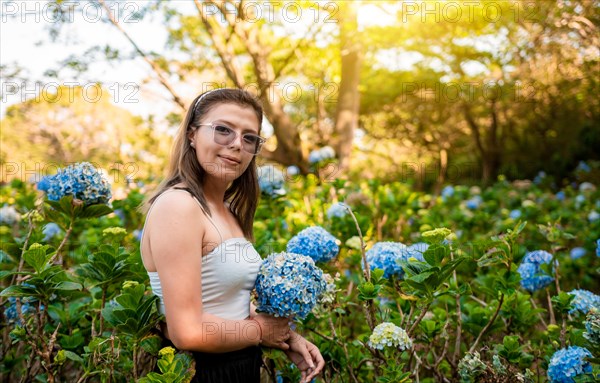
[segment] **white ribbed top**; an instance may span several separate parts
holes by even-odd
[[[262,259],[251,243],[246,238],[231,238],[224,240],[214,249],[203,257],[201,271],[201,278],[203,311],[226,319],[239,320],[247,318],[250,312],[250,293],[254,286],[255,282]],[[158,272],[147,271],[153,293],[160,298],[160,313],[165,313],[162,289]],[[215,227],[222,239],[221,232],[209,215],[205,212],[206,216]],[[180,189],[171,189],[165,192],[176,191]],[[147,218],[152,208],[148,212]],[[204,210],[198,201],[200,207]]]

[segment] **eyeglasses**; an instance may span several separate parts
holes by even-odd
[[[211,126],[213,130],[213,136],[214,142],[220,145],[225,146],[229,145],[237,139],[239,135],[236,131],[221,123],[208,123],[204,124],[198,124],[198,126]],[[266,139],[255,134],[245,133],[241,135],[242,137],[242,147],[245,151],[254,155],[259,153]]]

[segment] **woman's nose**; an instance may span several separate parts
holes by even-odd
[[[241,149],[242,145],[242,140],[243,138],[241,134],[236,134],[236,135],[232,141],[228,146],[228,147],[233,148],[237,148]]]

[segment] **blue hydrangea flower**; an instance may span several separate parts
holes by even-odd
[[[267,195],[273,197],[286,194],[284,187],[285,181],[284,173],[273,165],[265,165],[258,168],[258,179],[260,190]]]
[[[474,210],[478,208],[481,204],[483,201],[481,197],[482,196],[477,195],[473,197],[465,202],[466,207],[472,210]]]
[[[8,323],[15,323],[21,326],[21,322],[18,316],[15,297],[8,297],[8,304],[4,310],[4,314],[6,318]],[[21,298],[21,312],[25,318],[35,313],[36,311],[36,300],[32,298]],[[40,309],[44,310],[44,305],[42,305]]]
[[[63,231],[62,230],[58,224],[51,222],[46,225],[42,231],[44,235],[44,239],[42,239],[46,242],[50,240],[61,233]]]
[[[335,158],[335,152],[333,148],[329,146],[326,146],[319,149],[314,150],[309,153],[309,157],[308,160],[310,164],[314,164],[322,161],[327,159],[331,159]]]
[[[599,213],[596,211],[591,211],[588,216],[588,220],[591,222],[598,221],[596,220],[600,219],[600,213]]]
[[[581,160],[576,168],[576,171],[581,171],[587,173],[588,173],[591,171],[591,167],[585,162]]]
[[[41,191],[46,192],[48,191],[51,185],[51,177],[53,176],[43,176],[37,184],[37,189]]]
[[[597,244],[596,253],[597,256],[600,257],[600,239],[597,239],[596,244]]]
[[[37,185],[38,189],[46,192],[49,200],[58,201],[64,196],[71,195],[75,198],[83,201],[84,205],[101,204],[99,203],[107,204],[111,197],[111,192],[109,183],[93,165],[87,162],[82,162],[58,170],[57,174],[43,178]]]
[[[585,248],[581,247],[574,247],[570,252],[570,258],[574,260],[578,259],[584,256],[587,252],[587,250]]]
[[[402,350],[409,350],[412,346],[412,342],[405,330],[389,322],[384,322],[375,327],[372,334],[369,338],[368,344],[372,347],[376,349],[382,350],[386,347],[393,347]]]
[[[546,178],[546,174],[544,171],[540,171],[535,177],[533,181],[536,184],[540,184]]]
[[[12,206],[6,205],[1,208],[0,209],[0,224],[10,225],[14,225],[16,223],[20,221],[20,215],[17,210]]]
[[[403,254],[405,254],[405,258],[408,259],[412,257],[422,262],[425,262],[423,255],[423,253],[427,250],[429,246],[426,242],[420,242],[409,246],[404,249]]]
[[[571,314],[575,313],[576,311],[580,311],[581,313],[586,314],[592,309],[600,310],[600,296],[597,295],[587,290],[579,289],[575,289],[568,293],[575,297],[572,302],[573,308],[568,312]]]
[[[261,312],[265,312],[279,317],[283,317],[304,319],[318,303],[321,296],[326,290],[327,283],[323,273],[310,257],[298,254],[281,252],[269,255],[263,262],[259,270],[255,285],[257,296],[257,309]]]
[[[384,270],[384,277],[389,278],[395,276],[402,278],[404,274],[402,267],[398,264],[397,260],[402,259],[408,259],[409,255],[404,244],[396,242],[378,242],[373,245],[373,247],[366,252],[367,261],[371,270],[378,269]],[[416,251],[414,253],[410,253],[411,257]]]
[[[126,217],[124,211],[121,209],[116,209],[113,211],[116,216],[121,220],[121,222],[125,223],[126,219]]]
[[[517,209],[513,209],[509,214],[509,217],[514,220],[515,220],[519,219],[522,215],[522,214],[521,210]]]
[[[521,286],[528,291],[533,292],[546,287],[555,279],[547,274],[539,267],[543,264],[550,264],[552,260],[552,254],[542,250],[537,250],[526,254],[517,270],[521,277]]]
[[[578,194],[575,198],[576,205],[579,205],[586,201],[586,197],[584,195],[580,194]]]
[[[564,201],[566,197],[566,195],[564,191],[558,191],[555,196],[557,200],[562,201]]]
[[[337,239],[323,228],[319,226],[314,226],[304,229],[295,236],[291,238],[287,245],[286,250],[291,253],[299,254],[311,257],[316,262],[327,262],[334,258],[339,253],[339,247],[337,243]]]
[[[547,375],[551,382],[556,383],[573,383],[574,381],[573,377],[593,371],[590,362],[583,360],[587,357],[592,357],[592,355],[588,349],[577,346],[570,346],[570,347],[561,349],[555,352],[550,361],[548,368]]]
[[[450,185],[447,186],[442,189],[441,194],[442,198],[444,201],[446,200],[454,195],[454,187]]]
[[[141,242],[143,231],[144,230],[137,229],[132,232],[132,233],[135,239],[139,242]]]
[[[300,174],[300,170],[297,166],[293,165],[288,167],[287,167],[286,171],[289,176],[295,176],[299,174]]]
[[[327,217],[331,219],[332,217],[342,218],[348,214],[348,211],[345,204],[341,203],[336,203],[331,205],[327,211]]]

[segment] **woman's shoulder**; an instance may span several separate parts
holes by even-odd
[[[196,215],[199,208],[198,204],[192,195],[187,191],[182,189],[170,188],[162,192],[154,201],[152,205],[152,213],[162,216],[163,215],[172,215],[185,216]]]

